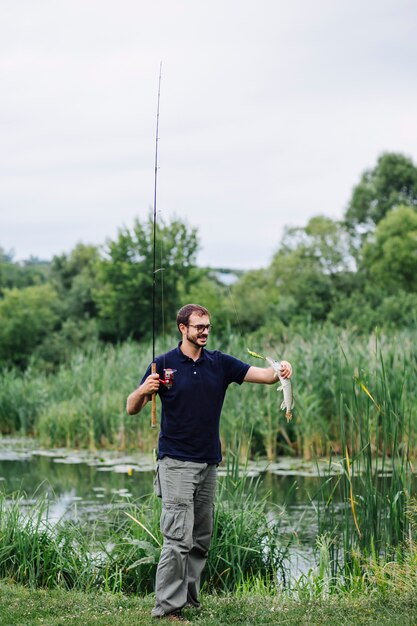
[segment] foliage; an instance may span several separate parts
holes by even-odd
[[[103,248],[78,243],[70,253],[54,257],[49,267],[37,259],[13,264],[13,255],[0,249],[0,368],[32,366],[53,373],[82,347],[101,342],[117,343],[132,338],[140,342],[150,339],[154,321],[157,336],[174,335],[176,311],[186,302],[200,302],[211,311],[217,339],[225,343],[236,333],[252,337],[253,341],[274,344],[286,341],[296,334],[314,334],[313,328],[326,324],[367,336],[376,327],[391,333],[403,328],[415,329],[417,292],[417,221],[417,169],[410,159],[400,154],[388,153],[381,155],[375,166],[364,173],[360,182],[355,188],[343,219],[339,221],[320,215],[311,218],[305,226],[287,227],[268,268],[234,273],[235,282],[224,280],[232,275],[228,270],[196,267],[199,243],[196,229],[176,218],[167,223],[158,218],[156,234],[156,271],[153,275],[153,216],[122,229],[114,240],[108,240]],[[155,321],[153,317],[153,284],[155,278]],[[307,392],[301,402],[310,402]]]
[[[8,501],[4,496],[0,496],[0,577],[5,578],[34,587],[52,588],[56,587],[89,589],[94,578],[91,559],[86,538],[76,525],[60,524],[54,528],[48,520],[48,504],[46,500],[39,499],[33,508],[25,511],[22,508],[22,497],[18,496]]]
[[[352,229],[357,229],[360,225],[373,229],[388,213],[392,209],[400,205],[405,205],[411,207],[417,207],[417,168],[410,159],[401,154],[395,153],[385,153],[380,156],[375,167],[363,173],[360,181],[353,191],[345,217],[347,226]]]
[[[7,253],[0,247],[0,298],[3,294],[5,289],[18,288],[22,288],[35,285],[43,284],[47,279],[49,275],[49,263],[35,258],[31,258],[21,263],[13,263],[13,255],[11,252]]]
[[[57,292],[48,284],[28,287],[20,289],[14,288],[9,290],[5,290],[3,298],[0,302],[0,365],[11,365],[24,366],[28,364],[32,352],[57,328],[61,318],[61,305]]]
[[[271,282],[269,270],[260,269],[246,272],[235,284],[231,286],[228,296],[229,306],[229,318],[232,324],[238,327],[239,332],[251,332],[260,327],[264,326],[272,320],[276,322],[276,316],[273,315],[275,309],[280,301],[278,298],[278,292],[274,292],[271,288]]]
[[[74,353],[68,367],[61,366],[53,378],[47,378],[48,394],[48,402],[40,412],[36,421],[36,434],[44,444],[86,448],[93,449],[100,447],[117,447],[136,446],[140,449],[155,447],[155,433],[145,426],[143,416],[127,416],[125,406],[128,392],[137,386],[140,372],[145,370],[150,359],[148,345],[146,352],[139,356],[135,344],[127,343],[120,347],[91,345],[89,351]]]
[[[0,494],[0,578],[6,578],[35,587],[96,588],[113,592],[147,593],[153,590],[156,569],[162,544],[160,528],[160,500],[153,494],[123,510],[114,509],[99,537],[82,526],[63,520],[52,523],[48,518],[48,501],[40,499],[28,507],[21,494],[9,499]],[[255,578],[273,584],[287,557],[287,549],[279,545],[279,520],[271,516],[266,507],[266,495],[260,503],[256,483],[249,490],[244,472],[239,472],[237,463],[228,464],[215,510],[214,534],[204,580],[206,588],[231,591]]]
[[[136,219],[132,230],[125,228],[119,231],[118,240],[107,242],[107,257],[101,260],[98,267],[98,286],[94,291],[94,299],[98,306],[101,332],[104,338],[119,341],[131,337],[138,339],[149,337],[152,331],[152,319],[151,312],[153,276],[153,221],[151,216],[143,223]],[[196,229],[189,229],[183,221],[174,218],[168,225],[159,219],[156,230],[156,240],[159,249],[156,254],[155,294],[156,331],[161,333],[162,325],[159,312],[162,311],[162,292],[163,294],[163,310],[166,317],[172,323],[177,310],[181,304],[180,297],[197,279],[193,270],[198,246]]]
[[[400,291],[417,294],[417,209],[404,206],[400,206],[390,212],[379,222],[372,238],[363,247],[362,267],[377,290],[382,290],[387,294],[395,294]]]
[[[33,435],[35,431],[35,426],[48,398],[48,387],[47,382],[44,378],[34,374],[29,368],[24,374],[20,373],[16,370],[8,370],[0,373],[0,432],[3,434],[11,434],[20,433],[23,435]]]
[[[81,349],[88,352],[90,346],[95,346],[98,342],[98,329],[96,319],[87,319],[77,320],[73,318],[67,318],[62,323],[61,327],[43,340],[41,344],[36,347],[32,354],[30,361],[30,366],[34,369],[48,373],[52,373],[57,372],[59,365],[63,363],[70,363],[73,356],[76,351]]]
[[[231,324],[238,325],[240,332],[245,333],[257,331],[260,337],[285,338],[288,328],[296,329],[308,322],[317,322],[325,320],[330,314],[338,299],[345,301],[357,287],[354,277],[354,260],[350,254],[348,234],[341,224],[323,216],[317,216],[309,221],[306,227],[286,228],[278,250],[268,268],[246,272],[230,289],[229,298],[233,309],[229,314]]]
[[[97,265],[100,258],[100,254],[97,247],[90,245],[78,244],[69,255],[64,254],[54,257],[51,264],[51,281],[66,304],[67,315],[71,317],[79,319],[95,317],[97,314],[97,308],[93,296],[93,291],[97,286]]]
[[[227,339],[219,342],[215,330],[210,337],[210,348],[219,348],[252,364],[247,347],[278,359],[286,358],[294,364],[293,384],[295,400],[294,419],[288,424],[279,406],[283,395],[275,385],[231,385],[227,392],[222,414],[221,437],[224,452],[233,447],[235,432],[240,432],[246,444],[246,452],[252,457],[261,456],[274,461],[277,456],[288,453],[310,459],[315,455],[326,455],[332,450],[343,453],[343,442],[340,421],[340,397],[351,404],[357,392],[352,386],[353,377],[359,371],[371,388],[375,388],[381,374],[380,354],[389,366],[389,378],[399,387],[404,384],[404,401],[410,420],[409,442],[412,458],[417,455],[417,383],[414,375],[417,359],[415,331],[407,330],[365,335],[352,331],[342,331],[329,324],[321,328],[307,326],[302,335],[295,333],[280,341],[255,334],[243,337],[231,332]],[[13,370],[0,374],[0,433],[33,432],[46,445],[91,448],[108,447],[122,449],[133,447],[149,453],[156,445],[157,432],[149,428],[150,408],[146,407],[138,416],[127,416],[125,408],[126,397],[137,386],[151,359],[151,342],[127,342],[119,346],[94,344],[74,354],[67,364],[61,364],[52,376],[46,371],[34,366],[23,374]],[[176,344],[177,338],[173,336],[157,340],[156,353],[162,353]],[[374,425],[370,432],[372,447],[376,445],[377,433]],[[217,327],[215,315],[212,322]]]
[[[226,475],[221,481],[214,516],[214,527],[210,551],[203,578],[206,589],[219,589],[223,591],[233,591],[238,587],[256,579],[262,581],[266,587],[277,585],[278,581],[285,583],[288,555],[288,546],[283,544],[280,539],[280,526],[284,511],[268,501],[270,493],[259,498],[259,480],[254,480],[247,477],[245,471],[239,468],[239,456],[229,452],[226,462]]]

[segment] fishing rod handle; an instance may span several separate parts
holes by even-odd
[[[156,419],[156,393],[155,393],[153,394],[152,395],[151,416],[151,427],[155,429],[157,424]],[[154,374],[156,373],[156,363],[152,361],[151,368],[151,373]]]

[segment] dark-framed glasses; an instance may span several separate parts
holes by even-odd
[[[211,324],[198,324],[194,325],[192,324],[188,324],[189,327],[193,327],[194,328],[200,333],[206,330],[209,332],[213,329],[213,325]]]

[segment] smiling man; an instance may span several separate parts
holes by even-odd
[[[277,382],[278,376],[273,368],[254,367],[220,351],[206,349],[211,326],[209,310],[197,304],[187,304],[177,313],[177,324],[182,339],[176,348],[156,358],[156,373],[152,374],[150,364],[137,389],[130,394],[127,401],[127,412],[132,415],[141,411],[154,393],[158,393],[162,402],[161,423],[158,446],[158,464],[155,485],[156,492],[162,499],[161,530],[164,540],[156,577],[156,604],[152,612],[153,616],[181,620],[181,609],[186,605],[199,607],[200,577],[206,561],[212,533],[217,467],[222,458],[219,431],[220,416],[227,387],[234,382],[240,384],[244,382],[271,384]],[[282,360],[280,376],[288,379],[292,373],[291,364]]]

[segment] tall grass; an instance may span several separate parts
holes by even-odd
[[[0,374],[0,432],[3,434],[12,434],[19,433],[23,435],[34,435],[36,422],[49,401],[49,388],[47,380],[42,376],[38,376],[33,370],[29,369],[24,373],[20,373],[15,370],[7,370]]]
[[[35,587],[96,588],[113,592],[147,593],[153,590],[157,564],[163,540],[159,524],[161,506],[160,499],[152,494],[122,509],[115,507],[98,533],[83,525],[62,520],[52,524],[48,519],[48,501],[41,498],[29,507],[20,495],[12,499],[0,494],[0,578],[6,578]],[[227,462],[225,478],[221,480],[215,509],[213,538],[204,578],[206,588],[212,590],[230,591],[255,579],[269,586],[284,578],[287,547],[280,544],[279,515],[272,516],[266,505],[266,497],[260,500],[255,483],[249,484],[245,472],[239,471],[237,454]]]
[[[251,453],[266,456],[271,460],[278,454],[294,454],[310,459],[335,453],[343,454],[345,447],[344,435],[340,415],[340,404],[347,405],[353,416],[357,419],[362,408],[357,406],[356,401],[360,389],[354,381],[358,376],[363,383],[378,378],[384,396],[389,393],[392,401],[401,393],[402,410],[408,421],[408,445],[411,457],[417,454],[417,378],[415,374],[417,362],[417,349],[416,332],[406,331],[390,336],[371,335],[368,340],[346,331],[338,331],[332,327],[312,329],[308,337],[296,336],[285,344],[251,346],[260,352],[291,361],[294,369],[293,382],[295,405],[293,420],[288,424],[279,408],[281,393],[276,391],[274,386],[243,385],[239,389],[232,385],[227,395],[222,418],[222,437],[226,448],[232,443],[237,428],[247,439],[253,428]],[[230,353],[247,360],[246,345],[242,338],[232,337],[226,348]],[[370,423],[371,451],[379,449],[376,443],[376,431]],[[385,370],[384,378],[379,377],[383,363]],[[355,450],[360,443],[358,439],[354,438]]]
[[[236,432],[240,432],[244,441],[248,442],[247,449],[242,449],[243,456],[262,456],[272,460],[278,455],[291,454],[309,459],[334,452],[344,454],[345,436],[356,449],[361,444],[359,439],[352,431],[352,420],[345,435],[342,430],[340,415],[340,403],[347,406],[357,420],[362,407],[354,403],[361,389],[353,381],[356,376],[366,385],[379,373],[383,359],[391,401],[400,393],[408,426],[408,445],[411,458],[417,455],[417,379],[415,375],[417,360],[416,331],[408,330],[394,335],[370,336],[368,340],[347,331],[339,331],[330,326],[325,328],[311,328],[307,337],[298,336],[272,346],[256,338],[230,335],[226,343],[217,346],[215,336],[211,337],[211,345],[252,363],[246,350],[247,346],[274,357],[290,359],[294,368],[293,384],[295,400],[294,418],[288,425],[280,408],[281,392],[276,392],[276,386],[250,385],[232,385],[228,390],[222,416],[221,435],[224,451],[232,446]],[[126,396],[136,387],[151,358],[151,345],[128,342],[119,346],[94,346],[76,354],[52,376],[38,372],[33,368],[22,374],[7,371],[0,375],[0,432],[36,434],[45,445],[93,448],[106,447],[122,448],[131,447],[149,453],[156,445],[156,432],[149,428],[150,417],[148,407],[139,416],[127,416],[125,409]],[[381,452],[377,416],[371,412],[369,420],[371,450]],[[175,345],[178,338],[172,337],[157,345],[157,351],[161,352]]]
[[[256,581],[262,581],[264,585],[276,588],[281,582],[285,584],[288,574],[289,543],[282,538],[281,525],[284,514],[284,508],[272,504],[268,493],[261,497],[259,493],[259,478],[249,478],[239,464],[240,454],[237,446],[237,453],[228,452],[226,464],[226,475],[220,484],[214,519],[214,527],[211,547],[204,577],[208,588],[229,591]]]
[[[250,480],[238,466],[239,453],[228,457],[225,476],[221,482],[216,503],[213,538],[204,575],[205,592],[224,592],[280,594],[299,598],[325,596],[338,592],[360,593],[373,589],[385,592],[414,590],[416,582],[417,548],[415,540],[417,506],[412,501],[407,509],[410,523],[407,540],[397,546],[395,559],[356,547],[345,566],[336,568],[332,551],[337,532],[344,529],[336,522],[336,526],[317,538],[317,566],[295,580],[288,577],[291,547],[281,541],[281,511],[270,512],[270,503],[259,498],[256,481]],[[74,589],[146,594],[154,589],[154,580],[162,542],[159,528],[160,500],[151,494],[137,502],[128,504],[124,510],[116,509],[109,514],[107,525],[98,532],[84,525],[63,520],[53,523],[48,520],[48,500],[38,500],[31,505],[19,495],[13,498],[0,497],[0,577],[33,587]]]
[[[409,456],[410,443],[415,435],[412,424],[408,381],[410,374],[404,367],[401,377],[393,378],[389,373],[394,367],[394,355],[390,355],[390,361],[388,365],[376,343],[375,347],[379,364],[372,372],[359,368],[352,382],[352,391],[347,397],[341,390],[340,395],[339,413],[342,456],[341,460],[330,459],[330,463],[339,463],[341,471],[338,478],[326,478],[321,489],[322,505],[319,509],[319,532],[331,537],[329,549],[333,577],[342,572],[347,578],[356,577],[362,572],[361,561],[356,555],[368,555],[377,563],[382,556],[386,559],[394,558],[407,538],[410,529],[407,511],[410,499],[412,475]],[[344,503],[341,508],[336,506],[334,496],[336,489],[341,492],[338,500]]]
[[[10,579],[16,582],[35,587],[51,588],[56,587],[87,589],[93,586],[96,575],[87,540],[80,528],[72,524],[59,524],[55,526],[48,521],[48,502],[44,499],[38,500],[36,504],[28,508],[22,506],[22,495],[8,500],[1,494],[0,499],[0,577]]]

